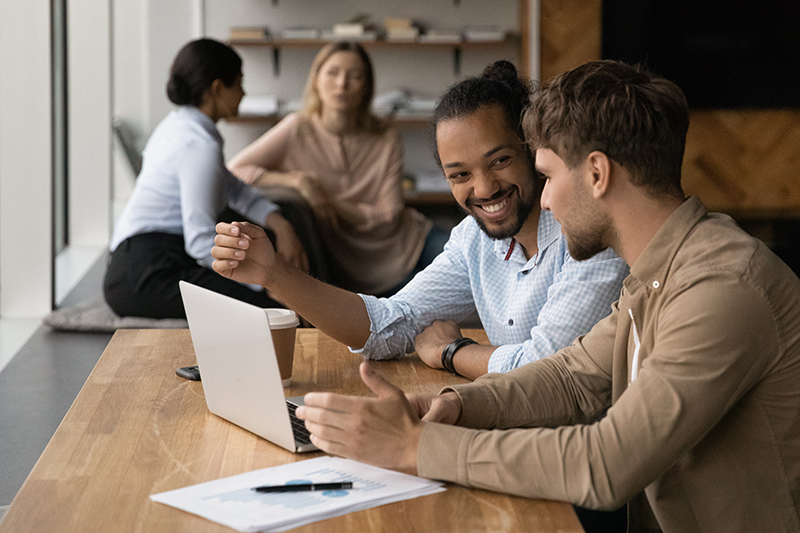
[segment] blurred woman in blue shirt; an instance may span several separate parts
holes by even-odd
[[[233,49],[222,43],[209,39],[200,39],[187,43],[177,55],[171,68],[167,91],[168,98],[178,106],[156,127],[143,152],[143,166],[130,199],[116,225],[110,246],[111,255],[104,283],[104,297],[118,315],[160,318],[179,318],[185,316],[178,286],[178,280],[184,280],[262,307],[281,307],[260,287],[250,287],[220,276],[210,269],[216,222],[243,217],[272,231],[279,254],[303,270],[309,269],[305,252],[290,224],[280,214],[276,205],[234,177],[226,168],[223,157],[223,141],[215,125],[219,119],[235,116],[244,93],[242,86],[241,59]]]

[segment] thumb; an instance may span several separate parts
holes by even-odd
[[[447,414],[443,407],[444,407],[441,402],[433,401],[429,409],[426,414],[422,418],[422,420],[432,422],[440,422],[446,418]]]
[[[237,226],[240,230],[241,235],[246,236],[252,238],[261,238],[264,234],[264,230],[259,226],[246,221],[242,222],[234,222],[233,225]]]
[[[360,363],[360,373],[363,381],[377,396],[383,398],[403,394],[401,390],[387,381],[373,370],[367,361]]]

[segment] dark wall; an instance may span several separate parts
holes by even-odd
[[[676,82],[684,91],[692,108],[740,109],[745,108],[800,108],[800,3],[796,0],[653,0],[603,0],[602,57],[607,58],[646,63],[655,71]]]

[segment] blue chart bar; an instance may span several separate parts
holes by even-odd
[[[319,475],[324,476],[325,482],[345,482],[349,481],[353,482],[354,486],[357,486],[358,490],[366,492],[377,489],[384,488],[385,484],[365,479],[359,478],[348,473],[327,468],[305,474],[310,477],[311,476]]]

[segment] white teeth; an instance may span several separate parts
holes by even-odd
[[[486,205],[481,206],[484,210],[490,213],[492,213],[498,211],[504,207],[507,204],[508,200],[507,198],[496,204]]]

